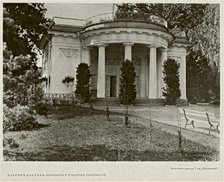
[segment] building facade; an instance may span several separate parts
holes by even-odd
[[[42,44],[45,50],[43,56],[43,74],[47,79],[45,89],[45,93],[66,93],[75,91],[76,79],[70,88],[61,82],[67,76],[76,77],[76,70],[78,65],[82,62],[86,63],[90,66],[91,78],[91,91],[96,98],[119,97],[120,69],[122,62],[127,59],[134,62],[136,74],[136,82],[137,98],[148,99],[159,99],[163,98],[162,93],[163,81],[162,66],[165,60],[169,58],[175,59],[180,65],[180,81],[181,99],[186,100],[186,48],[190,45],[184,34],[172,35],[167,28],[167,22],[159,17],[151,15],[146,15],[139,17],[135,17],[131,14],[124,14],[120,15],[111,13],[92,17],[86,20],[55,17],[48,31],[48,35],[43,38]]]

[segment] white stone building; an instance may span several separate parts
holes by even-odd
[[[153,99],[161,99],[163,82],[162,75],[162,68],[163,62],[169,58],[173,58],[180,63],[180,79],[181,99],[186,100],[186,48],[190,45],[184,34],[175,36],[168,32],[166,21],[158,17],[150,15],[139,17],[135,17],[130,14],[115,15],[111,13],[92,17],[86,20],[55,17],[53,22],[48,31],[49,35],[43,38],[42,44],[45,49],[43,56],[43,70],[44,74],[47,78],[45,90],[46,93],[67,93],[72,91],[61,81],[67,76],[76,77],[76,70],[78,65],[82,62],[89,64],[91,72],[91,90],[98,98],[119,97],[120,68],[123,60],[132,60],[135,66],[137,75],[136,80],[137,97],[148,100]],[[75,90],[75,79],[72,90]]]

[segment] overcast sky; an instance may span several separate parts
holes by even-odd
[[[48,18],[52,18],[55,16],[66,17],[82,19],[86,19],[92,16],[104,13],[108,13],[112,12],[113,3],[100,3],[88,4],[82,3],[84,4],[76,3],[46,3],[45,6],[47,9],[46,15]]]

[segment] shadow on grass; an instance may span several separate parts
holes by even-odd
[[[87,107],[75,106],[74,107],[70,106],[65,106],[61,107],[59,107],[50,112],[52,113],[51,114],[54,120],[55,119],[61,120],[73,118],[79,116],[83,116],[100,115],[106,115],[106,111],[104,110],[92,109]],[[111,112],[111,114],[115,114],[115,113],[116,112]],[[119,114],[120,113],[116,113],[118,116]]]
[[[195,151],[191,152],[187,151],[182,151],[182,154],[178,151],[171,152],[157,151],[144,151],[142,152],[134,150],[123,150],[111,149],[104,145],[97,145],[89,146],[85,148],[80,148],[70,147],[66,145],[64,146],[53,146],[48,148],[44,148],[42,152],[38,153],[12,153],[6,150],[3,152],[5,160],[15,158],[12,160],[21,161],[208,161],[215,160],[210,157],[216,153],[200,152]]]

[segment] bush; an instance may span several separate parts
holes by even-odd
[[[205,55],[204,57],[201,51],[194,52],[196,51],[192,51],[188,54],[187,59],[186,66],[186,70],[187,98],[190,103],[207,102],[211,101],[211,96],[210,91],[215,92],[216,89],[212,87],[214,87],[216,82],[215,79],[217,75],[218,75],[217,70],[212,71],[211,67],[209,65],[209,60]],[[218,96],[218,92],[216,95]]]
[[[67,76],[62,80],[62,81],[63,84],[70,85],[68,84],[73,83],[74,79],[73,77]]]
[[[121,68],[120,88],[120,92],[119,96],[121,104],[132,104],[136,97],[136,90],[135,79],[136,75],[134,65],[130,60],[127,60],[123,62]]]
[[[9,56],[4,56],[3,61],[4,72],[3,77],[3,100],[4,104],[5,104],[11,108],[14,107],[19,104],[24,106],[27,105],[32,105],[36,103],[43,98],[42,80],[40,79],[41,75],[41,71],[34,65],[31,64],[33,60],[28,56],[19,56],[15,57],[11,54],[7,55]],[[3,50],[3,54],[7,52],[7,50]]]
[[[83,102],[89,102],[90,98],[90,72],[88,64],[84,63],[80,63],[78,66],[77,70],[76,79],[77,80],[76,89],[75,93],[78,94],[80,94],[82,99],[85,101]]]
[[[48,102],[44,100],[42,101],[41,101],[34,105],[34,106],[31,108],[35,110],[37,114],[47,116],[49,113],[53,108],[52,104],[48,103]]]
[[[181,96],[179,86],[180,86],[179,79],[179,70],[178,72],[180,65],[173,59],[167,59],[169,60],[165,61],[163,66],[164,68],[163,72],[164,76],[164,83],[166,84],[164,88],[162,89],[164,90],[163,95],[166,99],[166,104],[171,105],[175,105],[177,101],[177,99]]]
[[[35,115],[35,111],[34,113],[28,106],[24,106],[18,105],[12,108],[10,108],[4,104],[3,109],[3,132],[10,131],[17,131],[26,130],[30,130],[39,126],[37,122],[36,121],[35,117],[32,116]]]

